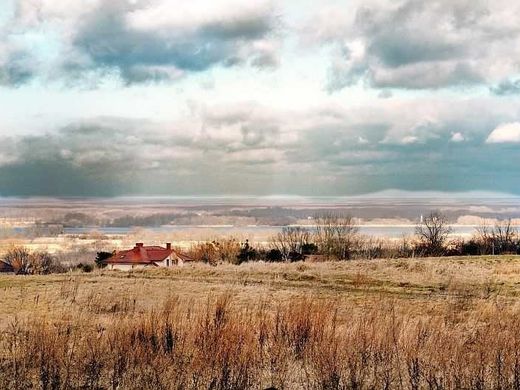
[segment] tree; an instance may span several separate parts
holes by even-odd
[[[516,250],[516,242],[518,235],[517,229],[512,225],[511,219],[504,220],[497,221],[494,226],[492,233],[493,244],[497,251],[497,253],[507,252]]]
[[[99,253],[98,251],[95,260],[96,265],[98,268],[102,268],[106,267],[106,263],[105,260],[106,260],[114,255],[114,252],[110,252],[100,251]]]
[[[30,254],[29,263],[29,272],[33,274],[45,274],[65,272],[65,269],[60,262],[55,259],[52,255],[44,251],[34,252],[35,253]]]
[[[4,257],[4,262],[10,265],[14,270],[16,274],[26,274],[30,273],[31,261],[31,255],[29,251],[24,247],[18,246],[10,247]]]
[[[497,221],[492,228],[487,225],[482,225],[476,228],[475,239],[478,243],[481,249],[480,250],[481,254],[499,254],[505,252],[517,252],[519,245],[517,228],[512,223],[511,219]]]
[[[353,217],[349,215],[344,216],[331,213],[315,216],[316,223],[315,240],[319,250],[323,255],[341,260],[351,258],[353,250],[359,239],[359,227],[357,226]]]
[[[492,254],[494,250],[493,235],[493,231],[487,224],[483,224],[475,228],[474,239],[478,246],[480,255]]]
[[[310,242],[310,233],[308,230],[301,227],[283,227],[282,230],[271,239],[271,248],[280,252],[283,260],[288,261],[292,261],[301,260],[306,253],[304,252],[309,249]]]
[[[445,249],[445,246],[449,235],[452,231],[448,224],[447,218],[441,213],[437,211],[432,211],[429,215],[424,218],[423,221],[416,226],[415,232],[420,241],[420,248],[425,255],[442,255]]]

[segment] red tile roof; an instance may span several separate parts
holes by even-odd
[[[123,250],[115,253],[113,256],[106,260],[106,264],[150,264],[155,265],[155,262],[160,262],[164,260],[173,253],[178,257],[184,261],[192,260],[189,257],[172,249],[169,243],[166,248],[159,246],[145,246],[141,243],[137,243],[135,247],[129,250]]]

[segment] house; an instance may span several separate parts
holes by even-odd
[[[137,243],[133,249],[118,251],[111,257],[105,260],[108,269],[128,271],[129,270],[156,267],[168,267],[181,266],[187,261],[193,261],[188,256],[177,251],[171,247],[171,243],[167,243],[166,247],[156,246],[146,246],[142,243]]]
[[[15,272],[13,267],[12,265],[5,262],[1,260],[0,261],[0,273],[13,273]]]

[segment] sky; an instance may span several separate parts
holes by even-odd
[[[356,195],[389,190],[457,192],[488,191],[520,195],[520,2],[501,0],[349,0],[299,1],[55,0],[1,0],[0,5],[0,196],[257,195],[285,194],[315,196]]]

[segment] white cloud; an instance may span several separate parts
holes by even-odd
[[[503,0],[488,1],[482,0],[450,0],[422,1],[409,0],[395,1],[367,0],[359,1],[351,0],[348,7],[343,3],[314,14],[303,29],[303,42],[332,47],[330,65],[329,90],[336,90],[362,82],[375,87],[388,87],[408,89],[433,89],[465,85],[479,85],[501,81],[517,72],[520,47],[517,43],[520,33],[517,22],[520,12],[520,3]],[[354,43],[365,50],[351,50]]]
[[[485,143],[520,143],[520,122],[511,122],[502,124],[495,128],[489,135]]]
[[[245,19],[253,20],[260,14],[268,14],[271,10],[272,6],[269,1],[264,1],[246,2],[235,0],[221,0],[217,2],[209,2],[206,0],[193,0],[188,2],[175,0],[156,0],[154,6],[139,8],[132,12],[128,16],[128,21],[132,27],[143,29],[153,30],[165,28],[185,28],[192,29],[208,23],[223,22],[232,20],[239,21]]]
[[[453,142],[457,143],[465,141],[465,139],[464,135],[460,132],[453,132],[450,141]]]
[[[418,140],[419,140],[417,136],[406,136],[402,138],[401,143],[404,144],[412,144],[418,142]]]
[[[26,84],[35,79],[45,82],[58,80],[67,83],[86,83],[93,73],[98,85],[104,80],[119,75],[125,84],[155,82],[174,82],[187,75],[206,71],[214,67],[242,67],[249,64],[253,69],[274,68],[279,64],[278,52],[280,48],[276,31],[278,27],[275,10],[270,1],[263,1],[248,5],[242,4],[236,0],[228,0],[210,3],[203,0],[187,2],[176,0],[87,0],[80,2],[66,2],[54,0],[12,0],[13,12],[6,12],[7,23],[0,23],[0,85],[15,86]],[[0,1],[0,17],[4,6]]]

